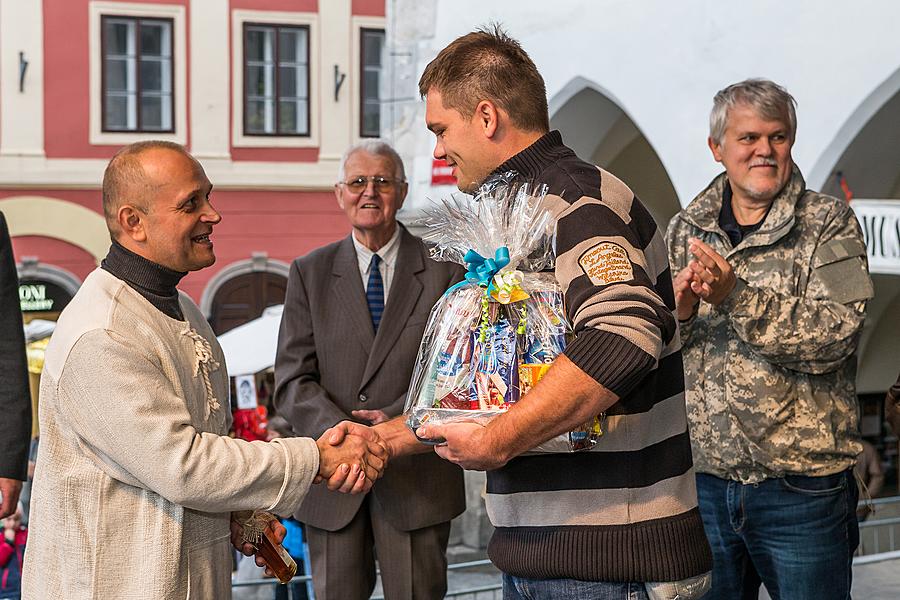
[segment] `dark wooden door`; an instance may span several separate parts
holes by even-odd
[[[214,296],[210,321],[214,331],[218,335],[259,317],[266,307],[283,304],[285,296],[287,279],[279,274],[264,272],[256,272],[242,275],[229,280],[220,287]]]

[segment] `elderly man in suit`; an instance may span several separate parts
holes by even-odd
[[[275,367],[275,406],[299,435],[319,433],[348,418],[374,425],[398,415],[403,409],[412,368],[431,307],[446,289],[463,276],[459,266],[431,261],[424,245],[394,219],[407,193],[402,160],[390,146],[377,140],[351,147],[344,156],[335,194],[353,229],[350,236],[295,260],[290,272]],[[320,600],[368,599],[375,585],[375,555],[379,562],[386,599],[443,598],[446,590],[446,551],[451,519],[465,510],[462,470],[431,453],[395,459],[368,495],[351,498],[329,492],[325,487],[314,487],[295,516],[307,525],[315,596]]]
[[[0,413],[3,417],[0,421],[0,519],[14,514],[26,472],[32,417],[26,365],[24,334],[19,303],[17,276],[10,238],[4,216],[0,212],[0,382]]]

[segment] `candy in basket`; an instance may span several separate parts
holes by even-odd
[[[487,422],[523,397],[545,374],[556,357],[562,353],[572,332],[564,310],[563,295],[552,273],[539,271],[552,265],[553,217],[543,205],[544,189],[532,192],[528,186],[500,184],[482,188],[474,199],[455,196],[427,214],[425,240],[435,245],[431,253],[436,260],[449,260],[468,266],[466,280],[450,288],[432,309],[414,368],[406,406],[407,424],[414,430],[426,422],[439,424],[461,421]],[[602,414],[575,430],[536,446],[532,452],[567,452],[592,448],[602,434]]]

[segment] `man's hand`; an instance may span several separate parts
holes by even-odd
[[[326,487],[330,490],[343,493],[358,494],[368,491],[372,484],[366,478],[364,472],[359,469],[358,465],[352,466],[343,463],[327,480]],[[358,430],[364,435],[367,428],[349,421],[344,421],[326,431],[320,439],[325,438],[332,446],[338,446],[351,431]],[[313,484],[319,484],[327,479],[318,473],[313,480]]]
[[[442,438],[446,441],[435,446],[435,451],[439,456],[468,470],[491,470],[504,466],[507,461],[503,458],[498,456],[487,446],[484,425],[470,421],[437,425],[428,424],[419,428],[416,433],[420,438],[438,440]]]
[[[274,573],[269,567],[261,556],[258,555],[255,547],[249,543],[243,542],[243,525],[236,518],[236,513],[232,513],[230,525],[231,535],[231,542],[234,547],[245,556],[251,556],[257,554],[255,561],[258,566],[265,567],[265,574],[270,577],[275,577]],[[268,522],[268,528],[273,534],[275,541],[281,545],[286,535],[286,529],[278,520],[273,518]]]
[[[22,481],[15,479],[0,477],[0,495],[2,495],[2,504],[0,504],[0,518],[5,518],[13,514],[17,508],[17,504],[22,487]]]
[[[737,280],[731,265],[719,254],[707,244],[696,238],[691,238],[689,241],[691,254],[696,258],[689,263],[689,267],[694,274],[694,278],[691,282],[691,290],[702,299],[714,305],[718,305],[725,300],[734,288]]]
[[[385,443],[391,458],[432,452],[432,446],[421,443],[406,423],[407,419],[406,415],[401,415],[373,427]]]
[[[675,297],[677,317],[679,321],[685,321],[689,320],[696,310],[700,297],[691,288],[691,283],[694,279],[694,273],[689,266],[681,270],[677,275],[673,281],[673,286]]]
[[[350,413],[353,417],[364,421],[368,421],[371,425],[377,425],[386,422],[390,419],[384,411],[378,410],[355,410]]]
[[[364,426],[349,422],[343,422],[334,428],[325,432],[317,441],[320,454],[320,469],[318,475],[329,480],[337,473],[339,477],[345,477],[343,484],[335,488],[334,482],[329,481],[329,489],[338,489],[345,492],[356,493],[370,489],[375,480],[381,476],[388,459],[388,452],[377,433]],[[359,491],[360,478],[364,478],[363,489]],[[334,441],[342,437],[339,442]]]

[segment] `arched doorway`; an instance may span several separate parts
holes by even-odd
[[[564,140],[578,155],[611,172],[626,183],[635,193],[651,213],[661,228],[665,228],[669,221],[681,208],[677,194],[665,168],[649,141],[614,97],[592,81],[578,77],[569,82],[550,102],[551,128],[560,130]]]
[[[69,201],[39,196],[14,196],[0,199],[0,208],[5,214],[10,230],[11,237],[38,236],[60,240],[79,248],[91,256],[96,264],[106,255],[110,245],[109,235],[104,218],[101,214]]]
[[[841,171],[855,198],[900,198],[900,146],[897,142],[900,137],[900,69],[898,69],[867,96],[847,119],[815,164],[808,177],[810,187],[843,198],[843,193],[834,174]]]
[[[261,316],[265,308],[284,303],[289,267],[286,263],[268,258],[265,253],[255,253],[251,259],[236,262],[229,265],[217,273],[209,282],[203,293],[200,304],[201,309],[207,317],[214,331],[218,335]]]
[[[810,185],[814,190],[817,182],[824,192],[843,198],[844,194],[835,175],[840,171],[856,199],[900,199],[900,129],[900,68],[865,99],[849,117],[811,172]],[[879,393],[885,391],[895,380],[899,366],[897,341],[900,337],[900,322],[897,311],[900,294],[900,275],[872,273],[875,286],[875,297],[868,305],[866,325],[859,350],[860,362],[858,386],[859,393]]]
[[[831,175],[822,187],[823,192],[843,198],[843,193],[839,185],[836,173],[841,172],[854,197],[879,199],[892,198],[900,199],[900,117],[900,90],[880,108],[852,139],[831,170]]]
[[[53,264],[46,264],[31,256],[24,256],[17,266],[17,274],[19,282],[19,295],[23,319],[26,324],[35,319],[56,320],[61,312],[78,291],[82,280],[69,271]]]
[[[840,198],[846,197],[837,174],[841,174],[854,199],[883,200],[900,203],[900,113],[900,68],[866,97],[848,118],[811,171],[809,185]],[[868,304],[866,322],[859,348],[859,365],[857,383],[860,405],[860,433],[873,444],[885,462],[895,466],[887,471],[888,486],[892,485],[900,464],[897,443],[885,435],[883,404],[885,392],[896,379],[900,366],[900,317],[900,274],[872,272],[876,295]]]
[[[232,278],[220,287],[213,299],[210,323],[215,333],[219,335],[231,329],[261,316],[264,309],[274,305],[283,304],[286,290],[287,280],[282,275],[269,272],[254,272]]]
[[[79,288],[81,283],[98,265],[98,261],[96,257],[77,245],[62,239],[43,236],[24,235],[12,238],[12,243],[17,261],[22,269],[40,271],[46,268],[57,268],[74,288],[73,294]],[[24,275],[20,272],[20,279]]]

